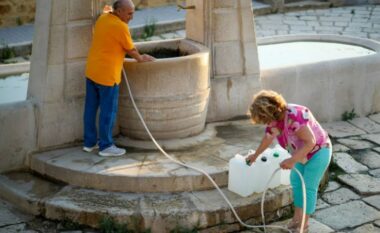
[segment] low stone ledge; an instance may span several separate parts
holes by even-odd
[[[16,74],[25,73],[29,72],[30,68],[30,62],[22,62],[24,63],[20,63],[10,64],[0,65],[0,77],[8,76]]]

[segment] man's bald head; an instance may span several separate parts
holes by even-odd
[[[132,1],[133,0],[116,0],[113,4],[113,10],[116,10],[122,8],[130,8],[134,9],[134,5]]]
[[[132,18],[133,20],[134,9],[134,5],[132,1],[133,0],[118,0],[113,3],[113,14],[119,17],[123,22],[128,23]]]

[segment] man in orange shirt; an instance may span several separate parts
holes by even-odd
[[[153,61],[154,58],[146,54],[141,55],[134,46],[129,30],[128,23],[133,17],[134,11],[134,6],[132,0],[116,0],[113,5],[113,12],[102,14],[97,21],[95,25],[92,44],[88,56],[86,68],[86,94],[84,116],[84,151],[90,152],[99,147],[99,156],[120,156],[126,153],[125,149],[116,147],[113,142],[112,135],[112,131],[118,107],[118,103],[119,85],[121,81],[121,71],[125,54],[127,54],[135,59],[139,62],[146,62]],[[99,139],[98,141],[96,122],[96,114],[100,106],[99,125]]]

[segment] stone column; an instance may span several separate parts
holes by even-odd
[[[186,21],[186,38],[202,43],[210,48],[211,60],[211,91],[207,121],[213,121],[226,120],[235,117],[246,114],[253,95],[261,88],[259,80],[260,75],[259,68],[252,4],[251,0],[210,0],[206,1],[202,0],[187,0],[187,6],[195,5],[195,10],[191,9],[187,10]]]
[[[95,20],[103,5],[100,0],[37,0],[37,6],[31,63],[30,77],[28,91],[28,99],[32,100],[35,104],[37,109],[36,121],[37,125],[37,148],[39,149],[61,145],[77,141],[82,139],[83,127],[83,109],[85,89],[85,67],[86,59],[92,36],[92,27]]]

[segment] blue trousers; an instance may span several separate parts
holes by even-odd
[[[86,79],[86,95],[85,99],[84,120],[84,146],[88,147],[92,147],[98,143],[100,151],[112,145],[113,143],[112,134],[112,130],[115,122],[118,105],[119,86],[115,84],[114,86],[106,86],[98,84],[87,78]],[[97,129],[96,125],[97,111],[100,106],[99,123],[99,142],[98,140]]]
[[[306,164],[296,163],[295,167],[299,170],[303,177],[305,182],[306,190],[306,214],[310,215],[315,212],[316,207],[317,195],[319,185],[324,173],[328,167],[331,159],[332,152],[331,148],[321,148]],[[294,203],[295,207],[302,208],[303,206],[303,197],[301,180],[296,172],[292,170],[290,175],[290,179],[293,191],[293,195]]]

